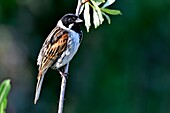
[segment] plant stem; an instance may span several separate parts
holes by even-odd
[[[64,99],[66,84],[66,76],[62,75],[62,80],[61,84],[60,97],[59,102],[58,113],[63,113],[63,111]],[[68,63],[64,69],[64,73],[68,73],[69,63]]]

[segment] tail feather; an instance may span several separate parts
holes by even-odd
[[[41,89],[41,87],[43,82],[44,76],[46,72],[46,70],[44,72],[40,71],[39,71],[37,79],[38,79],[37,85],[36,88],[36,93],[35,96],[34,103],[35,105],[37,101],[38,101]]]

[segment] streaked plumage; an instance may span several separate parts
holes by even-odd
[[[51,32],[48,36],[43,45],[38,56],[37,63],[37,64],[39,67],[39,71],[37,79],[38,79],[36,90],[36,93],[34,102],[36,105],[37,100],[38,100],[41,89],[42,81],[43,83],[44,76],[47,70],[51,67],[58,70],[62,67],[66,65],[73,57],[77,51],[79,46],[82,39],[82,33],[79,27],[79,23],[82,22],[76,15],[72,14],[67,14],[61,18],[58,22],[57,25]]]

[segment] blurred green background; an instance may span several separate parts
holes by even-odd
[[[84,34],[84,38],[78,52],[71,62],[69,72],[69,78],[67,84],[65,105],[64,108],[64,113],[170,113],[170,0],[117,0],[110,8],[122,10],[123,16],[111,16],[112,23],[108,26],[107,21],[97,29],[91,28],[88,34],[83,24],[82,27]],[[33,103],[38,70],[37,72],[36,60],[40,49],[43,42],[52,29],[54,28],[58,20],[66,13],[75,12],[77,0],[0,0],[0,82],[7,78],[11,78],[12,88],[8,100],[7,113],[56,113],[58,105],[61,78],[58,72],[50,69],[46,74],[41,93],[40,98],[36,106]]]

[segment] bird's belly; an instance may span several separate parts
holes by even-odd
[[[63,52],[60,58],[58,58],[58,59],[54,65],[53,64],[52,68],[59,68],[63,66],[69,62],[70,62],[70,61],[76,53],[79,47],[80,43],[79,39],[79,35],[77,33],[75,34],[76,33],[72,34],[74,33],[70,34],[69,38],[70,37],[69,39],[68,37],[68,41],[66,51]]]

